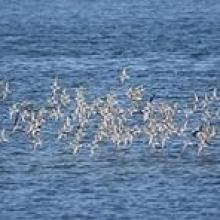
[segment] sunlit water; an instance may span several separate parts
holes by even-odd
[[[192,97],[195,89],[200,95],[214,87],[219,89],[220,77],[220,5],[217,0],[191,1],[175,1],[169,0],[149,1],[115,0],[107,1],[68,0],[62,1],[35,1],[31,0],[17,1],[1,0],[0,5],[0,79],[9,80],[13,93],[0,108],[1,124],[8,124],[7,108],[13,102],[19,100],[30,100],[37,104],[43,104],[50,91],[49,87],[55,73],[59,75],[63,86],[70,88],[81,86],[86,87],[91,98],[107,93],[112,88],[119,96],[122,92],[115,78],[119,69],[127,67],[133,85],[143,84],[147,92],[155,95],[157,99],[166,99],[185,103]],[[129,150],[115,150],[109,143],[92,158],[86,150],[75,157],[65,143],[57,143],[54,135],[48,135],[42,147],[34,152],[26,139],[19,132],[8,144],[0,144],[0,219],[220,219],[220,153],[218,136],[213,142],[208,150],[198,158],[195,152],[189,150],[182,158],[169,152],[161,153],[153,153],[145,150],[144,142],[135,142]]]

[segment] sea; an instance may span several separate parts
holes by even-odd
[[[117,94],[121,102],[126,101],[126,89],[122,87],[118,81],[118,73],[125,67],[129,75],[128,84],[134,86],[143,85],[147,97],[154,95],[156,100],[166,100],[179,103],[184,106],[194,97],[194,92],[201,96],[215,88],[220,91],[220,1],[216,0],[89,0],[0,0],[0,80],[9,81],[11,93],[5,101],[0,103],[0,128],[11,128],[8,111],[13,103],[27,100],[32,102],[36,107],[44,104],[50,94],[50,89],[54,76],[58,76],[60,84],[74,97],[75,88],[81,87],[85,88],[88,99],[92,100],[110,92]],[[181,146],[175,147],[174,143],[169,143],[166,152],[152,152],[143,140],[137,140],[127,149],[117,149],[109,142],[103,144],[92,157],[86,147],[75,156],[66,142],[59,143],[56,138],[56,125],[50,125],[41,146],[34,150],[24,133],[16,132],[10,136],[9,143],[0,143],[0,220],[68,219],[127,220],[131,219],[164,220],[181,219],[216,220],[220,219],[220,153],[219,122],[216,122],[217,134],[207,149],[198,157],[196,150],[190,149],[182,156],[176,153]]]

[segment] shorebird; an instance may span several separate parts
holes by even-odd
[[[9,114],[11,121],[13,119],[15,115],[19,112],[19,104],[17,103],[16,103],[12,104],[12,105],[9,109]]]
[[[70,103],[70,96],[67,94],[66,89],[63,89],[61,94],[60,95],[60,101],[63,106],[65,106]]]
[[[208,108],[207,107],[209,104],[210,99],[209,98],[207,93],[205,93],[204,98],[201,103],[202,105],[202,109]]]
[[[35,138],[37,139],[33,139],[31,142],[33,146],[34,152],[38,147],[39,146],[43,145],[42,144],[42,142],[40,138]]]
[[[8,142],[8,138],[6,137],[6,133],[5,129],[2,129],[0,133],[0,143]]]
[[[194,99],[195,103],[199,103],[199,98],[197,94],[196,93],[195,91],[194,93]]]
[[[60,89],[58,75],[55,75],[52,86],[51,87],[52,91],[55,92]]]
[[[198,143],[198,156],[199,156],[204,148],[207,148],[209,143],[210,139],[214,137],[216,133],[215,131],[215,127],[210,124],[204,124],[206,125],[201,125],[197,130],[192,133],[193,137],[195,137],[197,139]]]
[[[63,126],[60,130],[58,134],[58,140],[60,140],[64,137],[66,138],[68,134],[70,134],[72,130],[71,121],[70,117],[67,116],[64,122]]]
[[[142,100],[144,93],[144,89],[142,85],[140,86],[129,88],[128,93],[129,100],[130,99],[133,101],[138,101]]]
[[[213,100],[217,100],[218,99],[217,92],[217,88],[214,88],[213,91],[211,99]]]
[[[6,82],[2,81],[0,81],[0,98],[3,102],[11,92],[9,88],[9,84],[6,80]]]
[[[126,68],[123,68],[119,76],[119,81],[120,79],[121,84],[124,84],[125,80],[129,79],[130,78],[127,72]]]

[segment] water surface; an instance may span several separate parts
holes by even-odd
[[[127,66],[133,85],[143,84],[147,92],[155,94],[157,98],[162,98],[185,102],[192,96],[195,89],[200,95],[214,87],[220,88],[220,4],[218,0],[186,1],[160,0],[156,1],[146,0],[139,1],[99,0],[90,1],[86,0],[40,1],[29,0],[15,1],[0,0],[0,79],[9,80],[14,92],[5,104],[1,104],[0,114],[1,124],[7,124],[6,111],[8,105],[17,100],[32,100],[36,103],[43,103],[49,93],[49,87],[56,72],[62,80],[62,85],[69,88],[80,86],[86,87],[91,97],[107,93],[110,88],[116,88],[117,70]],[[91,158],[86,150],[75,158],[67,146],[55,142],[50,136],[39,150],[34,152],[26,139],[18,134],[7,144],[0,144],[0,219],[196,219],[219,219],[220,213],[220,152],[218,139],[211,145],[209,151],[198,159],[193,152],[182,158],[147,153],[142,143],[135,144],[129,151],[113,151],[111,145]]]

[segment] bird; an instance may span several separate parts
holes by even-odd
[[[72,130],[71,121],[70,117],[67,116],[64,122],[63,126],[60,130],[58,134],[58,138],[56,139],[60,140],[64,137],[66,138],[68,134],[70,134]]]
[[[16,103],[12,104],[12,105],[9,109],[9,114],[11,121],[13,119],[15,115],[19,112],[19,107],[18,103]]]
[[[210,99],[213,101],[214,101],[218,100],[217,89],[216,87],[214,88],[213,89],[212,95]]]
[[[5,82],[5,85],[2,96],[2,99],[5,100],[10,92],[11,92],[9,88],[9,83],[7,82]]]
[[[5,84],[5,92],[8,94],[12,93],[11,92],[9,84],[10,83],[6,81]]]
[[[150,103],[153,102],[154,98],[155,98],[155,94],[154,94],[149,97],[149,101]]]
[[[122,85],[123,83],[124,85],[125,80],[126,80],[130,78],[127,72],[126,68],[123,68],[121,72],[120,71],[119,79]]]
[[[16,112],[14,121],[13,126],[13,132],[17,130],[19,122],[20,114],[19,112]]]
[[[4,129],[2,129],[0,133],[0,143],[8,142],[8,138],[6,136],[6,130]]]
[[[37,148],[37,147],[42,145],[42,142],[40,138],[38,138],[31,141],[31,142],[33,146],[34,152]]]
[[[196,93],[195,91],[194,93],[194,101],[197,103],[199,103],[199,98],[197,94]]]
[[[144,89],[142,85],[141,86],[133,87],[129,88],[128,93],[127,95],[129,96],[127,97],[133,101],[138,101],[142,100],[144,91]]]
[[[210,139],[214,137],[216,133],[215,131],[215,127],[209,123],[205,123],[207,124],[200,125],[200,127],[196,130],[192,132],[192,136],[196,138],[198,143],[197,146],[198,144],[198,156],[199,156],[204,148],[207,148],[209,143]]]
[[[63,106],[65,106],[70,103],[70,96],[67,94],[66,89],[63,89],[61,94],[60,95],[60,101]]]

